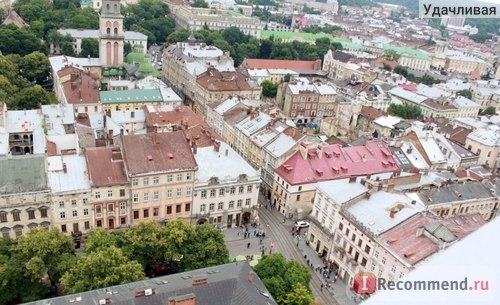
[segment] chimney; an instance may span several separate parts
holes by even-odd
[[[66,163],[63,163],[63,172],[66,173],[67,173],[67,167]]]
[[[349,183],[353,183],[356,182],[356,176],[353,176],[349,177]]]
[[[118,161],[122,160],[121,151],[119,147],[116,147],[112,149],[112,153],[111,158],[113,161]]]
[[[169,298],[167,304],[165,305],[195,305],[196,303],[196,299],[195,294],[191,293],[188,294],[172,297]]]
[[[395,185],[393,184],[389,184],[387,187],[387,192],[394,192],[394,189]]]
[[[406,152],[408,153],[406,154],[411,154],[412,152],[412,147],[408,147],[410,148],[407,148]]]
[[[381,191],[383,187],[383,184],[381,183],[379,183],[377,187],[377,191]]]
[[[370,199],[371,194],[368,192],[366,192],[364,196],[365,199]]]
[[[389,216],[390,218],[394,218],[395,214],[395,212],[392,208],[389,212]]]
[[[364,179],[361,179],[360,184],[361,182],[361,185],[365,186],[366,182],[366,179],[362,178]]]
[[[226,149],[225,151],[225,155],[227,158],[228,154],[228,149]]]
[[[120,135],[123,136],[124,134],[124,129],[120,129]]]
[[[248,280],[251,284],[253,281],[254,277],[254,273],[253,272],[249,272],[248,276]]]
[[[195,156],[197,153],[197,145],[195,141],[192,141],[192,151]]]

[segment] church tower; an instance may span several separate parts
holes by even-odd
[[[120,0],[103,0],[102,3],[100,15],[99,50],[99,55],[102,66],[119,66],[123,64],[124,46],[123,17],[120,11]]]

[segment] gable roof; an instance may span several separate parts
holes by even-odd
[[[119,147],[100,147],[96,148],[89,148],[85,149],[87,160],[91,186],[96,187],[118,185],[123,184],[127,184],[128,180],[125,174],[123,159]]]
[[[321,60],[310,61],[302,60],[289,60],[267,59],[256,59],[246,58],[241,65],[242,67],[256,69],[289,69],[294,71],[309,70],[321,70]]]

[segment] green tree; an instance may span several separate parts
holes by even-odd
[[[468,89],[464,89],[459,91],[458,90],[457,95],[463,96],[469,99],[472,99],[472,91]]]
[[[192,7],[207,8],[208,8],[208,3],[206,1],[202,0],[195,0],[193,4],[192,3]]]
[[[50,67],[50,63],[47,56],[40,52],[34,52],[27,55],[22,58],[20,66],[23,76],[31,82],[34,83],[42,83],[49,75]]]
[[[125,42],[124,45],[124,57],[127,57],[125,56],[132,52],[132,47],[131,43],[127,42]]]
[[[95,58],[95,57],[99,57],[99,43],[97,39],[91,38],[83,38],[81,42],[81,51],[79,55],[81,57],[90,57],[88,56]]]
[[[224,241],[224,236],[219,230],[207,224],[197,225],[194,229],[189,228],[188,232],[190,233],[185,241],[182,251],[181,269],[186,270],[196,269],[223,264],[228,262],[229,258],[229,253]]]
[[[484,43],[487,40],[492,39],[493,35],[487,33],[481,32],[480,33],[474,34],[469,36],[470,38],[476,42],[480,43]]]
[[[291,78],[291,75],[290,74],[286,74],[284,77],[284,82],[289,82]]]
[[[418,82],[422,83],[426,85],[431,85],[436,84],[442,82],[439,80],[434,78],[426,73],[419,79],[418,78]]]
[[[85,242],[85,249],[86,253],[94,252],[107,249],[108,247],[117,246],[118,240],[115,234],[102,228],[97,228],[97,229],[90,231],[87,236]]]
[[[382,57],[387,60],[396,61],[398,61],[401,55],[394,50],[390,49],[385,49],[387,50],[384,50]]]
[[[40,85],[35,85],[35,86],[22,89],[14,98],[13,103],[14,107],[18,109],[38,109],[42,105],[51,104],[53,101],[51,97],[48,92],[43,89]]]
[[[270,58],[274,42],[273,37],[266,39],[261,41],[259,50],[259,54],[258,57],[263,59],[267,59]]]
[[[298,300],[304,300],[302,296],[307,294],[302,292],[302,288],[304,288],[311,293],[308,289],[311,278],[311,274],[308,268],[300,263],[294,260],[287,261],[283,255],[279,253],[262,257],[259,263],[254,269],[263,282],[266,287],[273,297],[280,305],[292,300],[294,294],[302,295]],[[291,297],[286,295],[292,293]],[[290,303],[293,304],[303,304],[301,303]],[[301,285],[301,287],[296,285]]]
[[[496,115],[496,111],[495,107],[491,106],[490,106],[485,109],[481,111],[480,111],[479,115]]]
[[[239,44],[248,42],[250,38],[250,36],[245,34],[239,30],[239,28],[233,26],[222,31],[222,37],[231,45]]]
[[[262,91],[262,95],[266,97],[273,98],[275,98],[277,93],[277,84],[275,84],[271,81],[269,80],[265,80],[261,83]]]
[[[394,72],[403,76],[406,78],[408,76],[408,72],[409,73],[407,68],[403,66],[397,66],[394,70]]]
[[[62,284],[66,293],[76,293],[100,288],[132,282],[144,279],[145,277],[141,264],[135,261],[131,261],[123,254],[122,250],[114,246],[111,246],[106,249],[102,249],[89,253],[84,256],[79,258],[74,266],[63,275],[61,279]]]
[[[404,104],[391,104],[388,109],[388,113],[393,116],[397,116],[402,118],[405,119],[417,119],[422,117],[421,109],[420,107],[416,105]]]
[[[294,284],[292,291],[289,292],[284,295],[277,301],[279,304],[294,305],[310,305],[314,301],[314,297],[311,291],[308,290],[303,284],[299,283],[295,285]]]
[[[57,285],[64,271],[59,266],[62,262],[66,262],[70,256],[74,256],[74,245],[72,239],[62,233],[57,229],[48,230],[44,228],[35,228],[30,230],[27,234],[21,237],[18,244],[13,251],[20,257],[20,271],[26,278],[32,281],[46,281],[52,295],[57,295],[58,290]]]

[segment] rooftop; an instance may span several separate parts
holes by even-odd
[[[151,133],[140,135],[131,135],[123,136],[122,141],[124,159],[126,163],[126,168],[129,175],[134,175],[160,173],[179,171],[195,170],[197,165],[183,131],[175,131],[164,133]]]
[[[96,80],[97,76],[81,70],[79,67],[67,66],[57,72],[62,84],[64,95],[67,103],[72,104],[93,103],[97,103],[99,100],[99,86]]]
[[[58,32],[63,35],[63,36],[68,34],[72,36],[74,39],[91,38],[99,39],[99,31],[97,28],[96,30],[92,29],[59,29]],[[124,36],[124,40],[142,40],[146,41],[147,39],[147,35],[145,35],[139,32],[131,31],[125,31],[123,32]]]
[[[87,164],[84,156],[76,155],[64,155],[60,156],[52,156],[47,158],[47,173],[49,185],[53,193],[75,192],[82,191],[90,191],[90,184],[89,179],[86,173],[87,171]]]
[[[256,111],[255,111],[249,115],[235,126],[237,129],[241,130],[241,132],[247,136],[249,136],[267,126],[271,120],[271,117],[265,113]],[[254,113],[256,113],[255,117]]]
[[[132,90],[126,90],[104,91],[100,91],[99,94],[100,102],[103,104],[133,103],[162,102],[164,101],[160,89],[134,89]]]
[[[4,158],[0,159],[0,195],[17,194],[21,193],[38,192],[49,190],[47,180],[45,165],[45,155],[26,155],[24,156],[18,156],[10,158]]]
[[[422,203],[428,206],[437,204],[459,202],[476,199],[493,198],[492,190],[484,185],[482,182],[474,181],[460,184],[452,184],[440,187],[439,189],[424,190],[416,194]]]
[[[217,305],[225,304],[230,305],[250,305],[263,304],[274,305],[278,304],[272,298],[259,277],[253,271],[247,262],[236,262],[227,264],[189,271],[145,280],[86,292],[27,303],[25,305],[66,305],[70,303],[92,304],[108,303],[121,305],[138,304],[157,305],[174,304],[168,301],[176,301],[175,304]],[[193,303],[187,303],[192,299]],[[200,283],[196,284],[197,279]]]
[[[212,146],[199,148],[194,156],[195,156],[196,161],[199,165],[197,175],[198,183],[208,183],[212,177],[217,177],[220,182],[229,181],[234,181],[238,179],[240,175],[245,175],[249,178],[259,177],[259,173],[228,145],[224,142],[220,142],[219,153]]]
[[[350,179],[340,179],[336,180],[318,182],[316,185],[317,189],[338,204],[341,205],[352,199],[365,193],[368,191],[368,188],[356,181],[350,183]]]
[[[205,89],[209,91],[242,91],[255,89],[250,84],[246,79],[244,75],[238,72],[221,72],[218,70],[210,67],[207,71],[198,76],[197,83]]]
[[[246,58],[240,66],[250,69],[283,69],[295,71],[308,70],[321,70],[321,60],[310,61],[302,60],[290,60],[268,59],[256,59]]]
[[[282,157],[281,156],[285,153],[287,152],[298,142],[295,140],[291,137],[283,133],[281,133],[274,139],[267,144],[264,149],[270,153],[270,154],[276,158]]]
[[[98,147],[94,148],[88,148],[85,150],[88,163],[88,167],[91,186],[96,187],[111,186],[116,185],[127,184],[128,180],[125,174],[123,158],[119,147]]]
[[[492,126],[486,129],[479,129],[472,132],[467,135],[467,138],[474,141],[481,143],[488,146],[500,146],[500,127],[496,126],[497,125],[492,125]]]
[[[301,143],[300,149],[276,169],[276,173],[289,183],[293,185],[346,178],[352,176],[357,176],[387,172],[392,172],[398,170],[399,168],[391,152],[383,143],[375,141],[368,141],[365,146],[343,147],[337,144],[334,144],[326,146],[320,145],[310,148],[305,143]]]

